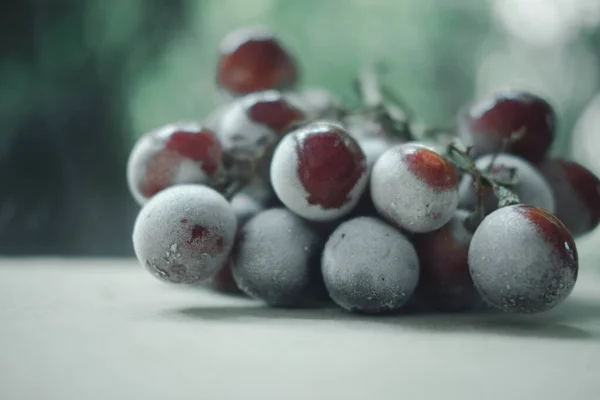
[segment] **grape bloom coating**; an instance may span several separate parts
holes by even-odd
[[[222,149],[215,135],[212,131],[192,122],[180,122],[173,124],[167,125],[144,135],[138,140],[130,154],[127,167],[127,177],[129,188],[135,200],[142,205],[155,194],[168,187],[179,184],[208,184],[216,180],[223,169],[222,164]]]
[[[567,229],[555,216],[540,208],[520,204],[500,208],[487,216],[474,233],[470,246],[468,256],[469,269],[475,285],[482,296],[490,305],[505,311],[519,313],[536,313],[546,311],[556,306],[566,299],[573,289],[578,275],[578,256],[574,241]]]
[[[456,174],[450,162],[441,155],[422,145],[413,143],[405,143],[391,148],[379,157],[373,168],[371,175],[371,197],[378,212],[394,225],[405,229],[410,232],[421,233],[432,231],[441,227],[453,217],[457,208],[458,198],[458,184]]]
[[[290,133],[284,137],[275,150],[271,165],[271,178],[274,190],[279,198],[290,210],[307,219],[318,221],[332,220],[341,217],[351,211],[359,200],[366,187],[368,174],[366,158],[358,144],[340,125],[327,122],[315,122]]]
[[[133,237],[134,251],[139,261],[152,275],[165,282],[181,284],[193,284],[210,278],[217,270],[223,266],[233,246],[237,224],[236,217],[229,203],[216,190],[200,185],[178,185],[165,190],[153,197],[141,210],[134,224]]]

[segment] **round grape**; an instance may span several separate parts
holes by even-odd
[[[298,103],[303,105],[301,106],[311,118],[319,118],[327,116],[332,116],[339,108],[341,104],[338,98],[331,92],[325,89],[319,88],[310,88],[298,93],[294,92],[286,93]]]
[[[217,180],[223,170],[222,163],[222,149],[214,133],[194,123],[177,123],[162,127],[141,137],[133,148],[130,154],[127,167],[127,178],[129,188],[135,200],[141,205],[145,204],[148,199],[168,187],[180,184],[211,184]]]
[[[417,285],[419,277],[419,264],[416,252],[413,246],[400,232],[376,218],[368,217],[359,217],[343,223],[335,230],[326,243],[322,258],[322,271],[325,285],[332,299],[344,309],[355,312],[378,313],[395,311],[404,305],[412,295]]]
[[[458,187],[457,178],[453,168],[449,161],[439,154],[421,145],[410,143],[406,143],[394,147],[386,151],[376,162],[371,173],[371,197],[379,213],[386,219],[396,226],[411,232],[421,233],[435,230],[447,223],[452,217],[457,208],[458,198]]]
[[[600,179],[584,167],[574,162],[562,159],[547,159],[538,167],[551,186],[556,202],[556,210],[555,214],[564,224],[575,237],[580,236],[592,231],[597,227],[600,221]]]
[[[518,133],[519,137],[505,150],[536,164],[544,158],[554,139],[556,127],[556,117],[553,109],[546,101],[535,95],[523,91],[505,90],[480,100],[463,112],[459,113],[458,122],[458,133],[467,146],[473,146],[471,154],[475,157],[487,154],[493,154],[503,150],[504,142],[514,134]]]
[[[555,209],[555,203],[551,188],[548,183],[537,169],[526,161],[513,155],[507,154],[498,154],[496,158],[492,155],[483,156],[476,160],[476,165],[478,169],[489,171],[494,178],[506,181],[510,179],[513,172],[517,182],[511,189],[519,196],[520,202],[542,208],[552,213]],[[476,207],[476,192],[471,174],[464,174],[459,189],[459,207],[472,210]],[[484,213],[488,214],[497,208],[498,202],[491,187],[486,185],[483,190],[483,203]]]
[[[578,257],[574,241],[567,229],[557,218],[543,209],[527,205],[513,205],[498,209],[485,218],[475,232],[471,241],[468,257],[470,272],[476,287],[485,300],[491,305],[502,310],[517,313],[536,313],[548,310],[556,306],[566,299],[574,287],[578,273]]]
[[[241,95],[268,89],[287,89],[294,86],[298,77],[296,62],[285,47],[266,29],[259,27],[235,30],[224,37],[219,48],[220,55],[217,67],[217,83],[219,87],[234,95]]]
[[[306,115],[299,105],[294,103],[280,92],[274,90],[255,93],[242,97],[231,103],[229,107],[222,115],[218,125],[217,134],[224,151],[250,157],[256,157],[261,155],[281,137],[292,125],[305,119]]]
[[[285,209],[280,208],[263,211],[248,221],[242,228],[234,251],[233,276],[239,287],[249,296],[260,299],[273,306],[298,306],[310,300],[312,287],[318,276],[318,260],[322,247],[322,241],[303,219]]]
[[[333,220],[347,214],[356,205],[365,189],[367,182],[367,166],[365,156],[358,144],[340,125],[327,122],[315,122],[286,135],[276,148],[271,165],[271,178],[274,190],[281,201],[292,211],[305,218],[313,220]]]
[[[165,190],[153,197],[141,210],[135,222],[133,233],[133,242],[135,253],[139,261],[152,275],[165,282],[188,284],[193,284],[207,279],[223,266],[233,246],[237,223],[236,218],[231,207],[224,197],[214,190],[202,185],[180,185]]]
[[[422,300],[428,302],[435,310],[452,312],[478,309],[481,303],[481,299],[474,285],[469,272],[468,259],[469,245],[473,234],[466,226],[469,213],[464,210],[457,210],[453,218],[445,225],[439,229],[428,233],[415,235],[413,241],[420,261],[420,278],[418,291]]]
[[[383,136],[374,137],[362,138],[358,139],[358,143],[360,147],[365,155],[367,164],[369,171],[371,171],[375,163],[383,153],[395,145]]]
[[[258,199],[253,198],[249,193],[244,192],[240,192],[233,197],[230,203],[237,220],[238,233],[247,221],[265,209]],[[211,286],[219,291],[227,293],[239,293],[240,291],[234,280],[232,271],[233,259],[233,255],[230,255],[224,266],[219,269],[215,275],[213,275],[209,282]]]

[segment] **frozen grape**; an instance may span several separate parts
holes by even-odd
[[[260,299],[273,306],[298,306],[310,300],[315,281],[319,277],[318,260],[322,247],[322,241],[306,222],[289,210],[280,208],[263,211],[248,221],[242,228],[234,252],[233,275],[240,289],[250,296]]]
[[[555,208],[554,196],[548,183],[537,169],[526,161],[513,155],[507,154],[498,154],[496,158],[492,155],[483,156],[476,160],[476,165],[479,169],[489,171],[494,178],[505,181],[510,180],[513,172],[517,182],[511,189],[519,196],[520,202],[542,208],[552,213]],[[471,175],[466,174],[462,180],[459,189],[459,207],[472,210],[476,207],[476,192]],[[482,189],[484,214],[488,214],[497,208],[498,202],[491,187],[487,186]]]
[[[222,163],[222,149],[214,133],[194,123],[175,123],[160,128],[141,137],[132,150],[129,159],[127,169],[127,178],[130,191],[137,202],[142,205],[151,197],[162,190],[173,185],[194,183],[203,184],[210,184],[216,181],[223,170]]]
[[[223,266],[233,246],[237,223],[236,218],[230,205],[217,191],[202,185],[180,185],[162,191],[151,199],[141,210],[135,222],[133,233],[133,242],[135,253],[139,261],[154,276],[163,281],[174,283],[193,284],[207,279]]]
[[[235,100],[222,115],[218,125],[217,134],[224,150],[233,154],[239,154],[251,157],[257,157],[264,153],[269,147],[279,140],[283,133],[294,124],[305,119],[306,115],[299,105],[292,102],[290,98],[277,91],[271,90],[248,95]]]
[[[438,229],[449,221],[456,211],[458,200],[458,188],[457,177],[451,164],[446,158],[424,146],[412,143],[407,143],[393,147],[380,156],[373,168],[371,175],[371,196],[375,206],[382,216],[396,226],[412,232],[422,233]]]
[[[288,51],[273,34],[263,27],[236,29],[223,38],[219,48],[220,56],[217,67],[217,84],[223,89],[234,95],[241,95],[268,89],[289,89],[296,83],[298,76],[298,69],[295,61]]]
[[[333,220],[347,214],[356,205],[365,189],[367,182],[367,166],[365,156],[358,144],[340,125],[327,122],[315,122],[292,132],[284,137],[275,150],[271,165],[271,178],[274,189],[280,200],[292,211],[305,218],[313,220]]]
[[[440,229],[423,234],[415,235],[413,241],[419,258],[420,270],[419,292],[422,300],[427,302],[431,306],[440,311],[465,311],[477,309],[481,304],[481,299],[474,285],[469,272],[468,259],[469,244],[473,234],[466,226],[469,213],[463,210],[457,210],[453,218]]]
[[[371,171],[375,163],[382,154],[386,152],[389,148],[393,147],[394,144],[384,137],[380,136],[378,137],[371,137],[358,139],[358,143],[366,157],[367,164],[369,171]]]
[[[326,116],[332,116],[340,106],[340,100],[331,92],[321,88],[309,88],[299,93],[291,92],[288,95],[299,103],[311,118],[320,118]]]
[[[470,272],[476,287],[486,301],[493,306],[506,311],[520,313],[536,313],[548,310],[558,305],[566,299],[574,287],[578,273],[578,259],[577,250],[572,237],[565,226],[553,215],[543,209],[527,205],[513,205],[498,209],[485,218],[475,232],[471,241],[468,257]]]
[[[537,96],[527,92],[512,90],[506,90],[495,93],[475,103],[466,111],[459,113],[458,122],[458,133],[467,146],[473,146],[471,154],[475,157],[487,154],[493,154],[503,150],[504,145],[514,134],[518,134],[519,138],[513,141],[505,151],[518,156],[535,164],[544,158],[554,139],[556,127],[556,118],[553,108],[544,100]]]
[[[416,252],[412,244],[397,230],[376,218],[368,217],[359,217],[343,223],[335,230],[326,243],[322,258],[322,271],[325,285],[332,299],[343,308],[350,311],[369,313],[391,312],[399,309],[406,303],[416,288],[419,277],[419,264]]]
[[[538,167],[549,183],[552,189],[556,203],[556,210],[555,214],[565,225],[574,236],[580,236],[592,231],[597,227],[600,221],[600,179],[584,167],[574,162],[558,158],[546,160]]]
[[[256,199],[246,192],[240,192],[233,197],[230,203],[237,220],[238,233],[246,222],[259,213],[264,210],[264,206]],[[222,292],[229,293],[238,293],[239,289],[234,280],[232,270],[233,261],[232,259],[233,255],[230,255],[230,258],[225,263],[210,280],[210,285],[214,288]]]

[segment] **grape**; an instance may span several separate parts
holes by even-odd
[[[382,136],[378,137],[374,137],[362,138],[358,139],[358,143],[360,147],[365,155],[367,164],[369,171],[371,171],[375,163],[383,153],[385,153],[389,148],[393,146],[392,142]]]
[[[238,287],[234,279],[232,269],[232,262],[231,258],[228,258],[223,267],[220,268],[210,279],[209,283],[211,288],[219,292],[227,294],[238,294],[242,293]]]
[[[320,88],[309,88],[299,93],[291,92],[288,95],[298,103],[302,105],[303,108],[311,118],[319,118],[325,116],[332,116],[340,106],[340,100],[330,91]]]
[[[382,216],[396,226],[411,232],[428,232],[439,228],[448,222],[456,211],[458,200],[458,187],[457,178],[452,166],[444,157],[421,145],[410,143],[406,143],[394,147],[386,151],[376,162],[371,173],[371,194],[375,207]]]
[[[271,178],[274,190],[281,201],[292,211],[305,218],[318,221],[333,220],[347,214],[355,206],[365,189],[367,182],[367,168],[365,156],[356,141],[339,125],[327,122],[315,122],[288,134],[279,144],[274,153],[271,165]]]
[[[556,306],[566,299],[574,287],[578,273],[578,259],[577,250],[572,237],[565,226],[554,216],[543,209],[527,205],[513,205],[498,209],[485,218],[474,234],[469,248],[468,261],[471,275],[477,289],[489,304],[505,311],[520,313],[536,313],[548,310]]]
[[[254,198],[249,194],[244,192],[240,192],[233,197],[230,203],[237,220],[238,233],[247,221],[259,213],[264,210],[264,205]],[[229,293],[238,293],[239,289],[236,284],[233,277],[232,269],[233,259],[231,254],[224,266],[218,270],[216,274],[210,279],[210,285],[214,288],[222,292]]]
[[[351,115],[346,117],[344,121],[347,127],[348,132],[357,140],[386,137],[388,134],[380,122],[369,116],[359,115]]]
[[[182,122],[164,126],[141,137],[131,151],[127,167],[127,178],[129,188],[135,200],[141,205],[154,195],[164,189],[173,185],[194,183],[203,184],[211,184],[217,180],[223,170],[222,163],[222,149],[214,133],[194,123],[188,122]]]
[[[135,222],[133,233],[133,242],[135,253],[139,261],[154,276],[163,281],[174,283],[193,284],[207,279],[223,266],[233,246],[237,223],[232,209],[228,202],[217,191],[202,185],[179,185],[165,190],[153,197],[141,210]]]
[[[506,150],[511,153],[535,164],[544,158],[554,139],[556,126],[556,117],[553,109],[546,101],[535,95],[521,91],[505,90],[494,94],[477,102],[464,112],[459,113],[458,122],[458,133],[467,146],[473,146],[471,155],[476,158],[482,155],[497,153],[503,149],[503,144],[514,134],[520,131],[521,137],[513,142]]]
[[[234,95],[241,95],[268,89],[289,89],[297,82],[298,72],[295,60],[274,35],[264,28],[256,27],[235,30],[224,37],[219,48],[220,55],[217,67],[217,84],[223,89]]]
[[[464,311],[477,309],[481,303],[481,299],[474,285],[469,272],[468,259],[469,245],[473,234],[466,228],[465,224],[469,213],[463,210],[457,210],[453,218],[445,225],[439,229],[428,233],[415,235],[413,241],[420,261],[420,278],[418,291],[422,299],[430,304],[434,308],[441,311]]]
[[[343,308],[350,311],[369,313],[391,312],[397,310],[405,304],[415,290],[419,277],[419,264],[414,247],[401,233],[378,219],[370,217],[359,217],[343,223],[334,232],[326,243],[322,258],[322,271],[325,285],[332,299]]]
[[[551,186],[556,202],[556,215],[575,237],[580,236],[592,231],[597,227],[600,221],[600,179],[584,167],[574,162],[562,159],[547,159],[538,167]]]
[[[299,105],[292,102],[290,98],[277,91],[271,90],[251,94],[240,98],[231,103],[229,107],[222,115],[218,125],[217,134],[224,151],[254,157],[260,156],[270,146],[277,142],[283,133],[294,124],[306,118],[306,114]]]
[[[234,251],[233,276],[239,287],[249,296],[260,299],[273,306],[298,306],[310,300],[311,290],[318,275],[318,259],[322,246],[322,241],[306,222],[288,210],[281,208],[263,211],[248,221],[242,228]]]
[[[482,170],[488,170],[495,179],[506,180],[510,179],[511,169],[514,170],[515,176],[518,181],[511,189],[519,196],[521,203],[531,205],[542,208],[552,213],[555,209],[554,198],[550,186],[537,169],[526,161],[510,154],[498,154],[494,161],[494,155],[483,156],[476,160],[476,167]],[[462,180],[459,189],[459,207],[471,210],[475,209],[476,201],[476,192],[471,175],[465,175]],[[483,189],[483,197],[484,213],[489,214],[497,208],[498,202],[491,187],[488,186]],[[493,160],[493,166],[489,166]]]

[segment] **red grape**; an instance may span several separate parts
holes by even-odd
[[[510,90],[499,92],[478,101],[467,110],[460,113],[458,120],[458,133],[467,146],[473,146],[472,155],[476,157],[487,154],[497,153],[503,149],[503,145],[513,134],[520,133],[520,137],[510,144],[506,150],[535,164],[544,158],[554,139],[556,126],[556,118],[553,108],[543,99],[527,92]]]
[[[580,236],[593,230],[597,227],[600,221],[600,179],[584,167],[575,162],[556,158],[546,160],[539,165],[539,169],[551,185],[556,202],[556,216],[561,220],[574,236]]]
[[[143,204],[151,197],[162,190],[173,185],[194,183],[203,184],[210,184],[217,178],[222,169],[222,149],[214,133],[194,123],[175,123],[155,130],[141,137],[132,150],[129,159],[127,169],[128,185],[133,196],[139,204]]]
[[[556,306],[566,299],[574,287],[578,273],[578,257],[575,243],[570,233],[557,217],[540,208],[520,204],[500,208],[487,216],[474,233],[470,246],[468,258],[470,272],[476,287],[485,300],[493,306],[506,311],[521,313],[534,313],[546,311]]]
[[[365,189],[367,181],[367,168],[365,156],[358,144],[340,125],[326,122],[316,122],[292,132],[281,141],[275,151],[271,166],[271,177],[274,189],[281,201],[291,210],[303,217],[314,220],[331,220],[345,215],[355,206]]]
[[[297,82],[298,72],[295,60],[278,40],[269,32],[262,28],[252,28],[250,29],[239,29],[228,34],[222,41],[220,45],[220,56],[217,67],[217,82],[220,87],[235,95],[241,95],[268,89],[284,89],[291,88]]]
[[[472,233],[466,228],[465,223],[469,213],[463,210],[457,210],[453,218],[445,225],[439,229],[428,233],[415,235],[413,240],[419,259],[421,270],[418,292],[419,290],[422,300],[426,301],[434,308],[441,311],[463,311],[476,309],[481,303],[481,299],[474,285],[469,272],[468,259],[468,254]]]
[[[448,222],[456,211],[458,200],[458,184],[455,172],[451,164],[446,158],[424,146],[412,143],[406,143],[394,147],[386,151],[376,162],[371,174],[371,197],[379,213],[393,224],[411,232],[428,232],[439,228]]]

